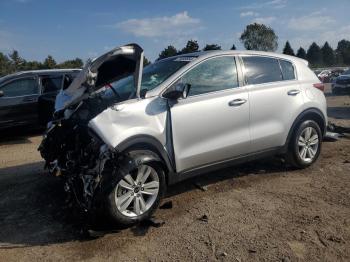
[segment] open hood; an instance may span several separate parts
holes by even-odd
[[[72,82],[67,89],[61,91],[55,100],[61,100],[56,102],[56,110],[64,109],[65,108],[80,101],[89,96],[89,94],[98,90],[108,84],[131,75],[134,75],[135,90],[138,97],[139,97],[143,65],[143,50],[138,44],[129,44],[115,48],[95,59],[88,61],[83,69]]]

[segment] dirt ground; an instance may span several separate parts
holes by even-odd
[[[86,238],[80,232],[80,219],[64,202],[63,186],[54,178],[47,175],[43,170],[43,163],[36,149],[41,139],[38,133],[24,134],[18,131],[0,135],[0,261],[73,261],[78,260],[101,261],[259,261],[350,261],[350,138],[343,138],[336,142],[324,142],[320,159],[310,168],[303,170],[288,170],[280,160],[270,159],[246,164],[212,173],[171,187],[164,202],[172,201],[172,208],[156,210],[155,219],[166,222],[161,227],[155,227],[144,224],[117,231],[107,231],[97,238]],[[346,126],[350,126],[350,96],[332,96],[327,94],[330,121]],[[195,183],[202,185],[204,190],[197,187]]]

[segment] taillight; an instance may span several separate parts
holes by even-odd
[[[316,83],[312,85],[314,86],[314,87],[322,91],[323,93],[325,89],[325,85],[322,83]]]

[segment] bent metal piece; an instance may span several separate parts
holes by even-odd
[[[140,97],[140,90],[143,66],[143,50],[138,44],[130,44],[115,48],[97,58],[88,61],[81,72],[77,76],[67,89],[60,92],[59,97],[63,97],[64,97],[64,103],[62,108],[56,108],[57,111],[68,107],[73,104],[78,102],[88,96],[90,92],[95,92],[107,84],[133,74],[134,77],[135,89],[137,97]],[[111,71],[111,67],[115,69]],[[127,70],[123,69],[127,67]],[[57,98],[62,100],[63,98]]]

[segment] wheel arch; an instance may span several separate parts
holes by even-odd
[[[164,170],[166,177],[166,181],[168,185],[168,179],[169,174],[174,173],[175,167],[174,169],[173,163],[165,147],[155,138],[151,136],[147,135],[138,135],[129,138],[115,147],[117,153],[125,153],[132,154],[139,163],[156,162],[160,163]]]
[[[298,115],[298,116],[294,121],[290,129],[286,140],[285,147],[287,148],[295,130],[298,124],[305,120],[312,120],[316,122],[319,126],[322,132],[323,136],[325,135],[327,126],[326,123],[326,119],[324,115],[319,109],[315,108],[309,108],[304,111]]]

